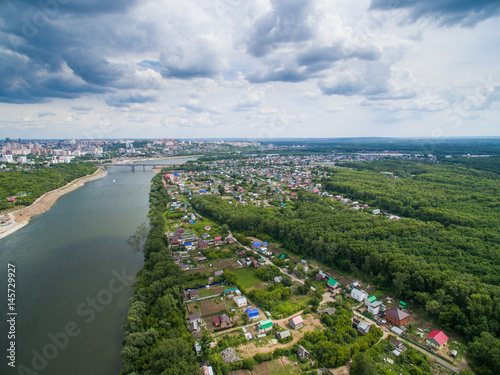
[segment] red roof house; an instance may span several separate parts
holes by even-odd
[[[430,345],[435,348],[439,348],[448,341],[448,337],[441,331],[433,331],[426,337],[425,341]]]

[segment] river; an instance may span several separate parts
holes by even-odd
[[[149,182],[154,175],[151,169],[136,168],[134,173],[130,167],[111,167],[106,177],[89,182],[79,189],[60,197],[50,210],[32,219],[28,225],[0,240],[0,347],[1,351],[0,374],[59,375],[117,375],[121,369],[122,326],[129,306],[129,300],[133,291],[130,279],[143,266],[143,254],[128,245],[127,241],[136,231],[138,226],[147,221]],[[10,324],[6,321],[14,316],[7,316],[7,267],[9,263],[15,265],[16,274],[15,339],[11,340],[7,337]],[[8,357],[10,341],[15,341],[15,368],[10,367]],[[161,160],[163,164],[180,163],[194,158]]]

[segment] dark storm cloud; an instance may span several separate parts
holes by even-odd
[[[37,2],[22,1],[6,1],[0,7],[0,102],[19,103],[29,103],[44,102],[51,98],[75,98],[85,94],[100,93],[112,90],[127,73],[123,66],[109,62],[106,56],[107,49],[102,46],[108,46],[111,51],[123,48],[110,40],[103,40],[102,31],[104,27],[114,28],[100,18],[101,13],[107,16],[112,12],[121,12],[135,2],[117,0],[102,2],[94,0],[89,1],[77,0],[41,0]]]
[[[116,64],[111,64],[92,50],[84,49],[77,49],[71,48],[65,52],[64,57],[68,67],[72,69],[74,73],[88,83],[99,85],[109,85],[123,77],[124,73],[121,68],[121,67]]]
[[[449,26],[457,25],[466,26],[472,26],[486,19],[500,15],[500,1],[496,0],[394,0],[371,0],[371,9],[385,10],[404,9],[408,9],[410,20],[413,22],[421,18],[428,18],[436,20],[440,25]]]

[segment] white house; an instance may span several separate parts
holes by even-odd
[[[236,303],[237,307],[242,307],[247,306],[247,298],[243,296],[241,296],[234,299],[234,300]]]
[[[381,306],[382,306],[382,302],[380,301],[375,301],[377,302],[373,302],[368,305],[368,311],[375,316],[379,314]]]
[[[351,297],[355,299],[360,302],[362,302],[368,297],[368,293],[367,293],[364,291],[359,290],[355,288],[354,287],[351,291]]]

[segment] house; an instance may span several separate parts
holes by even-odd
[[[336,313],[336,309],[332,307],[330,307],[326,308],[323,312],[324,314],[328,314],[330,316],[334,315]]]
[[[254,308],[256,309],[247,309],[246,312],[249,319],[252,320],[257,319],[259,314],[258,309]]]
[[[207,241],[203,240],[201,240],[197,242],[197,245],[198,249],[208,249],[209,246]]]
[[[203,372],[203,375],[214,375],[213,369],[212,366],[204,366],[201,368]]]
[[[277,335],[278,339],[284,339],[291,336],[291,334],[289,330],[285,330],[285,331],[278,332]]]
[[[198,258],[198,262],[206,262],[207,260],[208,259],[204,256],[199,256]]]
[[[398,327],[408,324],[409,320],[409,314],[408,314],[397,308],[393,308],[388,310],[385,312],[385,319],[392,324]]]
[[[227,314],[221,314],[220,317],[220,324],[221,328],[223,328],[230,327],[232,323],[231,320]]]
[[[299,346],[297,350],[297,353],[300,359],[307,358],[308,358],[310,354],[305,348],[300,345]]]
[[[190,314],[189,317],[189,323],[191,323],[196,322],[201,323],[201,314],[199,313],[195,313],[197,314]]]
[[[214,241],[219,242],[223,239],[222,238],[221,236],[218,236],[214,238]]]
[[[261,245],[261,242],[260,241],[256,241],[252,243],[252,245],[254,249],[258,249]]]
[[[234,293],[239,292],[239,289],[236,287],[231,287],[233,288],[229,288],[223,291],[225,292],[223,292],[226,296],[226,294],[230,294]]]
[[[179,266],[183,272],[184,271],[185,271],[189,269],[190,267],[189,265],[182,263],[184,262],[179,262]]]
[[[206,239],[210,237],[210,235],[209,234],[205,232],[205,233],[202,234],[202,239]]]
[[[273,325],[272,320],[270,319],[265,319],[267,320],[260,321],[258,324],[258,328],[261,333],[264,332],[266,332],[272,329]]]
[[[368,306],[372,303],[376,302],[377,300],[375,296],[371,296],[367,298],[366,297],[365,302],[364,300],[366,306]]]
[[[188,298],[191,300],[199,298],[199,291],[196,289],[192,289],[194,290],[189,290],[188,293]]]
[[[341,284],[341,283],[332,278],[329,278],[327,282],[327,287],[332,290],[334,290],[342,285]]]
[[[273,279],[274,283],[278,283],[282,281],[282,276],[278,276]]]
[[[426,343],[435,348],[438,349],[444,344],[448,341],[448,337],[441,331],[432,331],[425,339]]]
[[[218,270],[214,272],[214,277],[218,277],[222,276],[224,271],[222,270]]]
[[[351,297],[359,302],[363,302],[368,296],[368,293],[365,292],[355,288],[354,287],[351,291]]]
[[[197,333],[201,331],[201,328],[199,323],[197,322],[199,321],[194,321],[190,323],[189,322],[188,330],[193,333]]]
[[[382,304],[382,302],[380,301],[376,301],[374,302],[369,304],[368,307],[368,311],[374,316],[379,314]]]
[[[234,300],[238,308],[239,307],[243,307],[247,305],[247,298],[243,296],[241,296],[234,299]]]
[[[298,329],[302,327],[303,325],[303,320],[301,316],[299,315],[294,317],[293,316],[290,320],[289,318],[289,325],[294,329]]]
[[[318,274],[316,274],[316,278],[318,281],[322,281],[326,279],[327,279],[331,278],[325,273],[321,270],[320,271],[319,269]]]
[[[228,244],[232,244],[236,242],[235,241],[234,238],[233,238],[229,236],[225,238],[225,242]]]
[[[194,345],[196,354],[199,355],[201,353],[202,349],[202,348],[199,342],[197,340]]]
[[[219,316],[215,316],[214,319],[214,324],[216,327],[220,327],[221,323],[220,316],[218,315]]]
[[[359,321],[357,328],[358,333],[363,334],[361,335],[366,335],[369,331],[371,327],[372,326],[368,323],[364,321]]]

